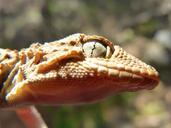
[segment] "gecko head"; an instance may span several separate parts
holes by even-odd
[[[68,56],[64,58],[58,69],[57,71],[59,76],[66,79],[70,78],[77,81],[87,79],[91,85],[97,84],[112,85],[115,89],[119,89],[129,91],[134,91],[142,89],[152,89],[158,84],[159,80],[159,76],[157,71],[151,66],[143,62],[137,58],[128,53],[123,49],[120,46],[116,45],[107,39],[101,36],[92,35],[88,35],[77,33],[79,34],[74,34],[66,38],[60,40],[57,42],[63,43],[63,47],[60,47],[61,51],[68,50]],[[67,45],[68,49],[65,49]]]
[[[88,103],[99,100],[115,93],[125,91],[135,91],[143,89],[152,89],[158,84],[159,80],[158,72],[151,66],[145,63],[133,56],[128,53],[119,46],[113,43],[104,37],[92,35],[78,34],[74,34],[72,35],[60,40],[48,43],[42,44],[33,44],[30,48],[22,50],[19,54],[25,59],[21,59],[21,64],[16,71],[15,77],[11,77],[12,80],[9,81],[8,86],[12,83],[12,87],[9,90],[8,94],[3,94],[8,102],[8,104],[68,104]]]
[[[104,80],[105,84],[114,85],[116,89],[117,88],[121,88],[121,90],[125,90],[134,91],[142,89],[151,89],[155,87],[158,83],[159,81],[159,76],[157,71],[151,66],[143,62],[137,58],[128,53],[120,47],[121,46],[116,45],[107,39],[103,37],[94,35],[76,34],[75,34],[63,39],[62,38],[62,42],[66,42],[73,45],[75,49],[76,46],[80,50],[76,50],[77,54],[69,57],[74,58],[79,58],[80,60],[81,61],[73,62],[69,62],[67,63],[58,70],[59,74],[61,74],[64,76],[68,76],[74,78],[91,77],[95,79],[101,79],[98,81]],[[65,75],[62,74],[65,72],[69,73]]]

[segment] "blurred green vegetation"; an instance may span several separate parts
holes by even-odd
[[[97,103],[78,106],[55,106],[46,107],[38,106],[39,110],[50,128],[120,128],[130,128],[134,127],[139,128],[170,128],[171,126],[170,120],[171,104],[170,96],[171,92],[170,86],[171,82],[170,78],[171,74],[170,66],[171,62],[171,38],[169,43],[169,37],[156,35],[164,30],[171,33],[171,7],[170,9],[171,2],[168,0],[143,0],[145,1],[137,0],[86,0],[36,0],[38,1],[29,0],[25,1],[17,0],[10,1],[6,0],[0,0],[0,47],[4,48],[19,49],[27,47],[34,42],[39,42],[41,43],[59,39],[68,35],[75,33],[81,33],[101,35],[106,37],[118,44],[123,46],[127,50],[136,56],[141,58],[148,63],[154,64],[160,72],[163,81],[158,88],[152,91],[145,91],[134,93],[133,92],[120,94],[114,96]],[[11,118],[5,118],[4,114],[0,114],[0,122],[8,122],[15,119]],[[13,122],[11,125],[8,123],[2,123],[2,127],[10,127],[16,126],[19,128],[18,123]]]
[[[110,117],[106,117],[106,110],[111,109],[115,111],[113,112],[117,115],[121,116],[120,118],[123,119],[129,120],[135,113],[134,106],[133,108],[132,104],[135,94],[129,93],[124,93],[126,94],[119,95],[119,94],[106,100],[107,101],[104,100],[100,102],[86,105],[72,106],[66,106],[50,107],[44,108],[46,107],[39,107],[39,110],[42,111],[46,111],[47,115],[46,114],[44,115],[43,113],[43,117],[46,119],[47,117],[45,116],[50,115],[54,115],[52,116],[48,116],[48,120],[46,120],[53,128],[57,127],[64,128],[77,128],[81,127],[90,128],[98,128],[102,127],[103,128],[108,126],[109,124],[106,122],[107,118],[111,118]],[[120,114],[122,113],[125,112],[124,115],[127,115],[124,117],[123,118]],[[125,111],[120,109],[120,108],[124,109],[128,109],[129,107],[129,111]],[[118,112],[114,112],[116,111],[118,111]]]

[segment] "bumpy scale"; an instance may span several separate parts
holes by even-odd
[[[21,49],[20,51],[5,49],[0,49],[0,82],[1,86],[0,101],[0,107],[7,107],[34,104],[46,104],[44,105],[54,104],[58,105],[63,104],[76,104],[93,102],[118,92],[129,91],[135,91],[143,89],[152,89],[158,84],[159,80],[158,72],[152,67],[148,65],[126,52],[120,47],[114,44],[105,38],[100,36],[80,34],[73,34],[63,39],[56,41],[43,44],[36,43],[25,49]]]

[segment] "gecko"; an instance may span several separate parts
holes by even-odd
[[[82,104],[95,102],[117,93],[129,91],[137,91],[147,89],[153,89],[159,82],[159,75],[156,69],[140,60],[127,52],[119,46],[105,38],[101,36],[93,35],[88,35],[80,33],[71,35],[59,40],[42,44],[40,43],[34,43],[28,48],[24,48],[20,50],[0,49],[0,108],[30,105],[50,105],[73,104]]]

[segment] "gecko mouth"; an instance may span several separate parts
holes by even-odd
[[[123,63],[119,63],[119,61],[117,58],[113,59],[112,58],[108,59],[98,58],[87,58],[83,63],[84,63],[89,66],[86,67],[92,69],[95,71],[94,75],[95,73],[94,77],[100,78],[105,81],[106,86],[110,86],[109,85],[122,90],[131,91],[136,91],[142,89],[153,89],[157,85],[159,81],[159,77],[157,72],[153,67],[149,68],[149,66],[145,64],[143,64],[144,66],[140,68],[141,67],[132,67],[127,65]],[[144,68],[147,66],[149,69]],[[138,59],[137,61],[139,61]]]

